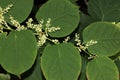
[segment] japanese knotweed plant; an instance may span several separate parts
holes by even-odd
[[[29,1],[25,0],[13,0],[9,1],[9,0],[0,1],[0,59],[0,80],[120,80],[120,52],[120,21],[119,23],[120,18],[119,13],[120,15],[120,2],[119,0],[113,1],[115,0],[91,0],[88,2],[86,1],[88,7],[88,11],[89,15],[87,15],[79,11],[78,3],[77,5],[76,0],[49,0],[41,6],[39,10],[37,11],[32,10],[31,14],[36,13],[34,17],[27,17],[31,10],[33,4],[33,0]],[[31,6],[27,6],[28,3]],[[113,8],[110,11],[109,8]],[[21,13],[18,12],[21,11]],[[35,5],[33,8],[34,9]]]

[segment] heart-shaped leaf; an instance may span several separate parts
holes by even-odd
[[[2,66],[6,71],[19,76],[22,73],[29,69],[33,64],[35,60],[37,54],[36,39],[32,32],[28,30],[23,30],[25,31],[14,31],[10,32],[10,33],[7,37],[4,42],[4,45],[1,46],[2,50],[1,48],[0,59],[0,61]]]

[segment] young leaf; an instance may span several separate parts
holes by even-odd
[[[32,9],[33,5],[33,0],[0,0],[0,5],[3,9],[4,8],[9,5],[12,4],[13,4],[13,6],[5,16],[6,17],[5,20],[11,24],[9,18],[11,14],[16,20],[17,20],[21,23],[22,22],[28,17]]]
[[[58,45],[47,45],[44,51],[43,50],[43,54],[41,60],[41,67],[44,75],[46,79],[47,80],[77,80],[78,77],[80,73],[81,69],[81,57],[78,50],[71,44],[70,43],[64,44],[66,43],[62,43]]]
[[[0,58],[1,64],[4,69],[8,72],[9,72],[18,76],[30,68],[33,64],[35,60],[37,53],[36,41],[35,37],[31,31],[25,30],[23,31],[14,31],[10,32],[10,33],[6,39],[5,38],[4,45],[1,46],[2,50],[1,48]]]
[[[119,73],[117,67],[113,61],[107,57],[97,57],[94,59],[90,62],[89,61],[86,71],[88,72],[86,72],[88,80],[119,80]]]
[[[89,42],[87,41],[93,40],[97,41],[97,44],[92,45],[88,47],[88,51],[93,54],[95,55],[102,56],[110,56],[114,55],[120,51],[120,28],[115,24],[113,24],[109,22],[98,22],[91,24],[86,27],[83,32],[83,39],[84,43]]]
[[[111,22],[119,21],[120,19],[120,9],[119,11],[120,7],[120,0],[90,0],[88,3],[88,11],[93,18],[94,16],[94,18],[99,20],[102,21],[113,21]]]
[[[43,20],[47,21],[48,18],[51,18],[51,25],[53,26],[57,26],[55,27],[59,26],[61,29],[58,31],[51,33],[50,32],[50,36],[55,37],[63,37],[68,35],[73,32],[76,28],[79,22],[80,18],[79,11],[78,7],[77,7],[69,1],[67,0],[50,0],[42,6],[38,12],[36,16],[38,20],[44,19]]]

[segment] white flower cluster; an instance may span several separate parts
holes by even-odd
[[[61,29],[59,28],[61,27],[49,27],[51,28],[47,28],[48,32],[54,32]]]
[[[32,20],[33,21],[31,17],[30,20],[29,18],[27,23],[26,21],[27,27],[28,28],[34,30],[35,30],[35,34],[37,35],[38,39],[38,46],[41,46],[46,43],[46,40],[49,40],[54,43],[57,44],[60,42],[56,39],[53,40],[48,38],[48,32],[54,32],[60,30],[60,27],[52,27],[51,24],[51,20],[49,17],[45,24],[44,20],[42,20],[38,23],[40,24],[32,24]],[[43,28],[45,28],[44,30],[43,32]]]
[[[51,18],[48,18],[48,20],[45,25],[46,25],[45,31],[48,32],[54,32],[60,30],[60,29],[59,25],[58,27],[52,27],[51,24]]]
[[[27,27],[26,29],[24,25],[19,25],[21,24],[10,15],[10,20],[12,24],[16,27],[18,28],[15,30],[19,31],[27,29]]]
[[[63,42],[63,43],[67,43],[70,39],[70,36],[66,37],[64,41]]]
[[[76,33],[75,36],[75,42],[77,42],[76,46],[77,44],[78,48],[78,49],[81,53],[82,49],[84,52],[88,47],[93,45],[98,43],[96,42],[98,41],[92,40],[88,41],[85,45],[82,44],[80,39],[79,34]]]
[[[16,20],[11,16],[10,15],[10,20],[13,26],[15,26],[17,31],[26,30],[26,29],[30,29],[34,30],[35,33],[34,33],[38,38],[38,45],[39,47],[43,45],[46,41],[46,40],[50,40],[52,42],[56,44],[60,43],[59,42],[57,39],[53,39],[53,40],[48,38],[48,32],[54,32],[60,30],[60,27],[55,27],[51,26],[51,20],[49,17],[48,19],[45,23],[44,20],[42,20],[38,23],[40,24],[35,24],[31,23],[33,22],[33,19],[32,18],[28,19],[27,23],[26,21],[27,26],[22,25]],[[11,5],[9,5],[4,9],[3,10],[0,6],[0,32],[3,32],[3,28],[7,29],[12,30],[7,24],[7,23],[4,19],[4,14],[5,14],[10,10],[13,5],[9,4]]]
[[[89,40],[91,41],[88,41],[85,45],[87,48],[92,45],[99,43],[98,42],[94,40]]]
[[[4,15],[10,10],[13,5],[12,4],[8,5],[6,8],[2,9],[4,8],[0,7],[0,32],[3,32],[3,28],[6,27],[6,28],[10,29],[10,28],[7,24],[7,23],[4,19]],[[3,27],[3,26],[4,26],[4,27]]]
[[[49,40],[56,44],[59,44],[59,40],[57,39],[53,39]]]
[[[81,41],[79,35],[80,37],[80,35],[76,33],[75,36],[75,42],[77,42],[77,46],[81,45]]]

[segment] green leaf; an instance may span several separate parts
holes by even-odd
[[[119,21],[120,19],[120,0],[90,0],[88,3],[88,11],[91,16],[101,21],[114,21],[112,22],[116,21]]]
[[[94,22],[96,22],[96,20],[90,16],[87,15],[81,12],[81,16],[80,20],[81,18],[79,28],[77,33],[82,34],[83,30],[90,24]],[[82,40],[82,35],[80,35],[80,36]]]
[[[44,50],[41,60],[41,67],[44,75],[46,79],[47,80],[77,80],[78,77],[81,70],[81,57],[78,50],[71,44],[70,43],[64,44],[66,43],[62,43],[58,45],[47,45],[45,49]]]
[[[94,40],[98,42],[99,43],[90,46],[88,47],[88,51],[93,54],[95,55],[102,56],[110,56],[114,55],[120,51],[120,28],[115,24],[113,24],[109,22],[98,22],[91,24],[84,29],[83,34],[83,39],[84,43],[89,42],[87,41]]]
[[[39,57],[35,65],[34,70],[33,70],[31,75],[30,75],[26,78],[23,80],[44,80],[42,74],[41,68],[40,65],[40,61],[41,61]]]
[[[113,61],[107,57],[97,57],[90,62],[88,64],[86,71],[88,80],[119,80],[119,73],[117,67]]]
[[[10,75],[8,74],[1,74],[0,72],[0,80],[10,80]]]
[[[75,3],[75,2],[79,0],[68,0]]]
[[[0,33],[0,56],[2,52],[1,53],[2,49],[2,44],[3,46],[5,42],[4,42],[6,38],[7,33],[3,32],[5,33]],[[0,59],[0,63],[1,65],[1,61]]]
[[[75,3],[79,0],[68,0],[70,1],[74,4],[77,5],[77,3]]]
[[[79,11],[78,7],[77,7],[69,1],[67,0],[50,0],[42,6],[38,12],[36,16],[38,20],[44,19],[46,22],[48,18],[51,18],[52,22],[51,20],[51,25],[53,26],[57,26],[55,27],[59,26],[61,29],[58,31],[52,33],[48,33],[51,35],[49,36],[56,37],[63,37],[68,35],[73,32],[76,28],[79,22],[80,18]]]
[[[17,20],[21,23],[22,22],[28,17],[32,9],[33,5],[33,0],[0,0],[0,5],[3,9],[4,8],[10,4],[13,4],[13,6],[5,16],[6,17],[5,20],[9,22],[11,25],[9,18],[10,14],[11,15]]]
[[[4,45],[1,46],[2,50],[1,48],[0,58],[1,64],[4,69],[8,72],[9,72],[18,76],[30,68],[33,64],[35,60],[37,54],[36,39],[32,32],[28,30],[23,30],[25,31],[14,31],[10,32],[10,33],[7,37],[4,42]]]

